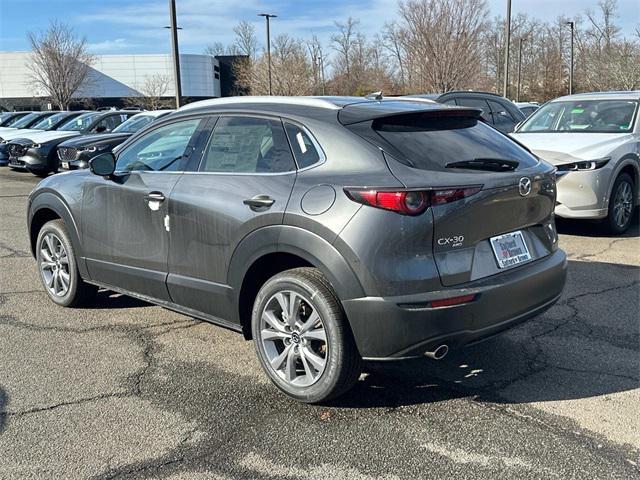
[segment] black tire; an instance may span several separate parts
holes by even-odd
[[[43,225],[38,234],[36,245],[36,258],[39,277],[45,291],[53,302],[64,307],[78,307],[88,305],[92,302],[95,297],[97,291],[96,287],[85,282],[80,275],[77,266],[77,261],[72,243],[64,222],[59,219],[50,221]],[[68,288],[64,294],[60,295],[55,294],[47,283],[46,274],[42,267],[44,263],[47,263],[43,249],[50,250],[46,243],[46,238],[48,235],[52,235],[59,240],[66,253],[67,262],[67,272],[69,277],[68,284]],[[56,268],[60,268],[65,262],[47,262],[50,263],[58,263]]]
[[[623,234],[629,227],[632,221],[634,214],[636,214],[635,209],[636,187],[632,177],[626,173],[621,173],[616,179],[612,188],[609,202],[607,218],[604,221],[604,225],[608,233],[615,235]],[[616,216],[616,200],[625,188],[631,192],[631,208],[630,213],[624,222],[619,222],[619,217]]]
[[[32,174],[40,178],[46,178],[49,174],[50,173],[49,171],[39,170],[35,170],[30,172],[32,173]]]
[[[263,368],[272,382],[287,395],[299,401],[307,403],[318,403],[325,402],[342,394],[351,388],[358,379],[361,371],[361,359],[339,299],[328,281],[318,269],[305,267],[285,271],[274,276],[263,285],[255,300],[252,313],[252,332],[257,354]],[[299,386],[293,384],[280,376],[272,366],[262,338],[262,313],[273,300],[275,295],[283,292],[292,292],[303,298],[302,307],[299,306],[296,316],[302,320],[308,299],[312,299],[309,304],[311,312],[316,311],[320,318],[319,328],[323,329],[326,334],[324,368],[311,385]],[[310,347],[312,341],[302,338],[307,334],[300,333],[302,343],[294,345],[289,339],[289,345],[302,350]],[[299,357],[300,367],[295,371],[308,372]],[[285,339],[280,347],[285,348]],[[310,364],[305,359],[307,369]]]

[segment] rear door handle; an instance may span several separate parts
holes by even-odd
[[[253,211],[263,211],[269,209],[275,202],[275,200],[267,195],[257,195],[249,199],[245,199],[243,202],[244,204],[249,206]]]

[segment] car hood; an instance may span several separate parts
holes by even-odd
[[[43,130],[35,129],[13,129],[10,131],[6,131],[4,132],[0,131],[0,139],[5,140],[9,140],[9,139],[22,137],[26,135],[43,132]]]
[[[68,131],[41,131],[24,135],[23,133],[22,137],[27,138],[37,143],[44,143],[55,140],[72,137],[80,135],[80,132]]]
[[[131,135],[130,133],[104,133],[106,134],[83,135],[72,138],[64,142],[64,147],[82,147],[90,145],[111,144],[115,142],[123,141]]]
[[[579,160],[593,160],[607,157],[611,152],[624,143],[632,141],[634,137],[632,133],[565,133],[560,132],[556,133],[512,133],[511,136],[531,150],[538,156],[547,161],[556,165]]]

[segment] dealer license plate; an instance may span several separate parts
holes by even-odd
[[[507,268],[531,260],[531,255],[528,249],[522,231],[517,231],[490,238],[490,242],[500,269]]]

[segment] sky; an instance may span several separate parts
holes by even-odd
[[[51,19],[56,19],[72,25],[77,33],[86,38],[90,51],[95,54],[162,53],[170,51],[169,32],[162,27],[168,25],[168,0],[0,0],[0,51],[22,51],[30,49],[26,32],[45,30]],[[233,26],[243,19],[254,23],[260,40],[264,37],[264,20],[256,15],[262,12],[278,14],[278,18],[272,20],[271,31],[273,36],[283,32],[297,37],[308,38],[315,33],[326,46],[336,21],[343,21],[350,16],[360,20],[360,29],[368,36],[380,31],[385,23],[397,17],[397,0],[194,0],[176,0],[179,26],[183,28],[179,34],[181,53],[202,53],[207,44],[215,42],[231,43],[234,39]],[[598,0],[512,0],[512,14],[525,13],[542,20],[552,20],[561,15],[572,17],[582,14],[586,8],[595,9]],[[618,0],[618,20],[625,35],[631,35],[640,23],[640,0]],[[488,0],[492,16],[506,14],[506,0]]]

